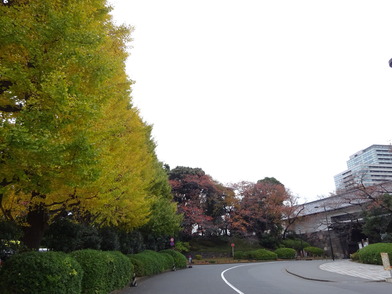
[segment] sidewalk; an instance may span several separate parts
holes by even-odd
[[[336,282],[354,280],[359,278],[372,281],[391,281],[391,276],[390,271],[384,270],[383,266],[357,263],[350,260],[336,260],[334,261],[330,260],[328,261],[298,261],[302,264],[292,264],[286,267],[286,271],[289,273],[300,277],[306,279],[328,282]]]
[[[339,273],[339,274],[352,276],[375,281],[384,281],[389,278],[391,278],[391,274],[390,271],[384,270],[383,266],[377,265],[363,264],[351,261],[352,260],[340,260],[326,263],[320,265],[320,269],[331,272]]]

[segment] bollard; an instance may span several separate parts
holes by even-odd
[[[136,275],[134,272],[133,276],[130,286],[131,287],[137,287],[136,276]]]
[[[380,253],[384,269],[390,271],[390,278],[386,278],[386,282],[388,282],[392,283],[392,267],[390,265],[389,257],[388,253]]]

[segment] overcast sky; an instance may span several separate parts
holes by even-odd
[[[133,38],[127,63],[127,73],[136,83],[133,87],[133,101],[145,121],[153,126],[153,136],[157,144],[157,157],[172,168],[179,166],[199,167],[221,183],[256,181],[265,177],[275,177],[300,198],[300,202],[315,200],[320,196],[328,196],[335,188],[333,176],[347,169],[346,163],[350,155],[373,144],[391,144],[392,69],[387,64],[392,55],[392,0],[331,0],[327,1],[281,0],[197,0],[110,0],[114,8],[112,13],[117,24],[125,23],[134,27]]]

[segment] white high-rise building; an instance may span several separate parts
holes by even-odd
[[[347,163],[348,170],[338,174],[334,177],[336,189],[337,191],[346,190],[354,187],[359,184],[363,184],[365,186],[371,186],[385,182],[392,181],[392,145],[371,145],[371,146],[352,155],[351,155]]]

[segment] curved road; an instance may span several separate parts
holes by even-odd
[[[137,288],[128,288],[127,291],[121,293],[138,294],[250,294],[345,294],[365,294],[390,293],[392,290],[392,284],[381,282],[374,282],[358,278],[327,272],[319,272],[327,278],[330,282],[305,279],[291,274],[286,271],[287,268],[294,269],[298,268],[303,272],[322,271],[317,268],[320,262],[314,261],[303,262],[294,261],[274,262],[239,264],[211,265],[204,265],[194,266],[190,269],[181,270],[174,272],[169,272],[146,279],[140,282]]]

